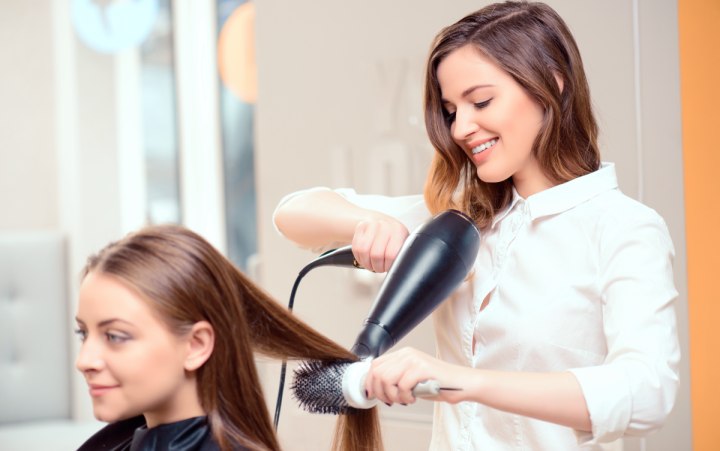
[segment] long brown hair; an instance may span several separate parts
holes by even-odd
[[[214,436],[222,451],[241,446],[255,450],[280,450],[264,399],[254,361],[254,352],[281,359],[356,360],[354,355],[299,320],[240,272],[230,261],[199,235],[183,227],[167,225],[147,227],[107,246],[88,260],[83,277],[92,271],[112,275],[142,293],[173,333],[181,335],[199,321],[208,321],[215,330],[214,348],[210,357],[197,372],[198,394]],[[333,445],[336,450],[373,450],[382,448],[376,409],[355,411],[339,417]]]
[[[556,185],[597,170],[601,164],[597,141],[597,126],[592,110],[589,90],[580,54],[575,41],[566,24],[552,8],[540,2],[509,1],[490,5],[441,30],[433,42],[426,67],[425,102],[425,119],[429,138],[436,150],[425,187],[425,201],[433,213],[452,208],[462,210],[474,218],[480,227],[486,227],[492,220],[494,214],[508,204],[512,195],[512,179],[497,183],[485,183],[477,177],[475,167],[462,150],[453,140],[443,112],[442,96],[437,75],[438,66],[448,54],[466,45],[470,45],[494,62],[511,76],[544,110],[543,123],[533,146],[533,151],[545,175]],[[557,76],[562,82],[562,90],[558,84]]]

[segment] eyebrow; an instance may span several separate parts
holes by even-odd
[[[461,93],[461,97],[463,97],[463,98],[468,96],[473,92],[478,89],[492,87],[494,87],[494,85],[488,84],[483,84],[479,85],[475,85],[468,88]],[[443,98],[442,97],[441,102],[444,104],[449,103],[453,103]]]
[[[132,326],[133,325],[131,322],[118,318],[111,318],[102,321],[98,323],[98,327],[101,327],[106,326],[114,322],[121,322]],[[85,325],[84,320],[83,322],[80,318],[76,317],[76,321],[80,324]]]

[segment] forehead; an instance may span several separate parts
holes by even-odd
[[[437,76],[440,86],[442,97],[449,100],[456,97],[460,97],[464,91],[470,87],[488,85],[497,86],[507,82],[511,77],[492,60],[471,45],[465,45],[449,53],[439,64],[437,70]]]
[[[119,318],[140,325],[157,325],[159,321],[149,303],[139,292],[117,277],[93,271],[84,278],[80,287],[78,309],[78,318],[87,323],[99,322],[111,318]]]

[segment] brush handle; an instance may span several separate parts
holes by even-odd
[[[349,364],[343,374],[341,383],[342,389],[342,393],[346,401],[351,407],[363,409],[368,409],[373,407],[379,402],[376,398],[369,399],[365,397],[365,390],[364,388],[365,378],[370,368],[371,362],[369,359]],[[415,397],[425,398],[437,396],[440,392],[441,388],[438,382],[431,379],[419,383],[413,388],[412,393]]]
[[[413,396],[422,398],[427,397],[432,397],[437,396],[440,392],[440,386],[438,382],[434,380],[429,380],[418,383],[413,389],[412,392]]]

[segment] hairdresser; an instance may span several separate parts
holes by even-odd
[[[351,243],[358,263],[370,270],[383,273],[391,266],[410,230],[434,214],[454,207],[475,219],[483,237],[473,274],[433,313],[438,355],[432,356],[411,348],[393,350],[374,360],[365,385],[369,395],[389,404],[415,402],[410,388],[428,378],[461,391],[443,391],[436,399],[431,449],[532,449],[537,450],[604,449],[603,444],[629,436],[642,436],[661,427],[674,405],[678,387],[679,350],[674,309],[677,294],[672,273],[673,246],[663,219],[653,210],[624,195],[618,187],[613,163],[602,163],[597,142],[598,131],[579,50],[565,23],[554,10],[542,3],[508,2],[488,6],[441,30],[432,45],[427,63],[424,101],[426,128],[435,152],[423,195],[398,198],[358,194],[351,190],[310,189],[286,196],[275,211],[274,222],[285,237],[304,247],[321,250]]]

